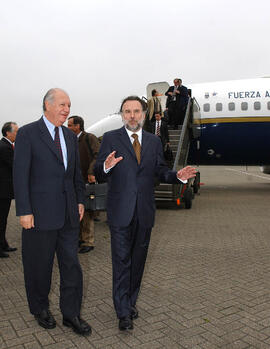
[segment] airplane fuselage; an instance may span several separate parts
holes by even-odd
[[[241,80],[211,83],[192,85],[192,96],[195,97],[200,107],[200,128],[201,134],[199,140],[192,142],[189,161],[204,164],[222,165],[231,164],[238,165],[242,164],[253,165],[257,165],[270,164],[270,84],[270,78],[262,78],[258,79]]]
[[[192,96],[195,100],[198,110],[194,112],[194,123],[200,136],[193,140],[191,144],[189,158],[189,163],[195,164],[214,165],[270,165],[270,78],[258,78],[256,79],[236,80],[217,82],[194,84],[186,86],[192,90]],[[91,126],[87,131],[94,133],[98,137],[103,135],[106,131],[122,127],[121,115],[115,114],[104,119]],[[152,89],[157,89],[161,94],[160,98],[163,109],[165,109],[166,99],[165,93],[170,85],[166,82],[158,82],[148,84],[147,89],[147,98],[150,98]]]

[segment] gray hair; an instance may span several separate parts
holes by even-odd
[[[49,102],[51,104],[53,102],[55,93],[58,91],[62,91],[63,92],[67,95],[68,95],[63,89],[57,88],[52,88],[48,90],[43,99],[43,109],[44,113],[46,111],[46,107],[45,102]]]

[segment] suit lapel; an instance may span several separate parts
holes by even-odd
[[[12,145],[8,140],[3,137],[1,140],[13,150],[13,146]]]
[[[143,130],[142,131],[142,137],[141,154],[141,164],[142,164],[145,154],[147,151],[150,139],[149,135],[148,134],[148,133]]]
[[[42,118],[38,121],[38,125],[41,133],[41,138],[47,145],[50,149],[55,155],[59,160],[62,164],[63,163],[60,155],[56,148],[56,147],[53,140],[45,123]]]

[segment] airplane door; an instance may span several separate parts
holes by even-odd
[[[201,116],[200,107],[198,103],[194,97],[193,96],[192,114],[193,112],[192,121],[192,130],[193,138],[200,138],[201,134]]]
[[[161,104],[163,112],[164,111],[166,107],[166,102],[167,96],[165,96],[165,94],[169,87],[169,84],[166,82],[155,82],[157,83],[152,83],[148,84],[146,89],[147,95],[147,99],[150,99],[152,96],[152,90],[155,89],[159,92],[160,96],[159,97]]]

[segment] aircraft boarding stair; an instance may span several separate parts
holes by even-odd
[[[198,172],[195,179],[189,180],[187,184],[183,184],[179,180],[179,184],[169,184],[161,183],[155,187],[155,198],[157,205],[166,203],[166,206],[174,206],[179,207],[183,206],[188,209],[192,207],[192,201],[194,194],[198,192],[199,188],[200,176]],[[193,106],[194,100],[190,97],[183,125],[177,130],[169,129],[170,146],[173,153],[173,161],[171,166],[173,170],[178,170],[186,166],[189,150],[190,143],[193,136],[192,130],[193,114]]]

